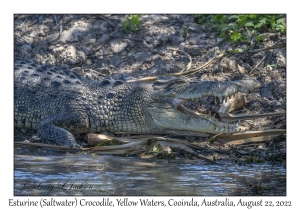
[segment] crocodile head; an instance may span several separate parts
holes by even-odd
[[[183,79],[173,79],[172,81],[166,82],[157,82],[153,84],[155,90],[157,91],[153,94],[152,99],[148,107],[148,110],[155,123],[161,127],[168,130],[179,130],[192,132],[209,133],[214,134],[226,132],[229,133],[247,130],[247,128],[233,124],[222,123],[215,118],[214,117],[198,113],[185,107],[183,103],[188,100],[197,99],[207,96],[211,96],[218,97],[220,101],[232,96],[240,92],[247,94],[254,91],[260,87],[260,83],[257,81],[249,79],[226,82],[214,81],[210,81],[190,82]]]

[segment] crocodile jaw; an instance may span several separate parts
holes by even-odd
[[[230,133],[248,130],[246,127],[238,126],[238,124],[229,124],[220,122],[213,117],[203,114],[198,113],[189,109],[182,105],[185,101],[192,99],[198,99],[207,96],[214,96],[219,98],[221,103],[223,99],[227,100],[237,93],[239,92],[248,93],[253,91],[260,87],[260,85],[257,81],[251,80],[239,80],[241,81],[226,82],[206,81],[200,82],[196,84],[186,85],[181,88],[177,88],[177,93],[169,94],[170,98],[161,98],[147,108],[152,118],[157,125],[165,129],[174,130],[178,130],[195,132],[216,134],[221,133]]]
[[[239,126],[236,124],[229,124],[220,122],[213,117],[208,115],[198,113],[187,108],[181,104],[178,104],[176,108],[172,105],[166,103],[164,107],[148,107],[148,110],[154,122],[160,127],[169,130],[178,130],[194,132],[215,134],[222,133],[228,133],[244,131],[248,129],[245,127]]]

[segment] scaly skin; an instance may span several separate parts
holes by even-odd
[[[214,134],[224,132],[236,132],[246,129],[237,125],[221,123],[212,117],[199,114],[185,108],[181,103],[187,100],[212,95],[220,98],[230,96],[238,92],[248,92],[253,91],[259,87],[259,83],[250,79],[228,82],[203,81],[195,83],[191,83],[183,79],[171,79],[167,81],[150,83],[128,83],[121,81],[111,81],[107,80],[97,81],[85,78],[68,70],[63,70],[59,68],[28,61],[23,61],[15,58],[14,78],[14,117],[15,127],[33,129],[38,131],[39,136],[46,141],[72,147],[79,147],[75,140],[73,135],[104,131],[117,132],[161,134],[165,134],[173,130],[189,131]]]

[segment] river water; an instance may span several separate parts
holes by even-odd
[[[115,195],[126,196],[131,195],[140,196],[147,195],[151,196],[160,195],[188,195],[192,196],[201,195],[205,196],[256,195],[252,188],[256,185],[258,189],[263,189],[259,195],[286,195],[286,170],[284,164],[253,164],[239,165],[229,161],[219,162],[221,164],[210,164],[202,160],[174,160],[142,159],[135,157],[131,157],[100,155],[93,156],[89,155],[67,154],[62,154],[50,156],[39,156],[15,154],[14,177],[14,192],[15,196],[22,195],[50,195],[54,196],[59,195],[65,196],[74,195],[78,196],[83,195]]]

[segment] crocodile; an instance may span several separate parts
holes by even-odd
[[[14,127],[37,130],[39,136],[47,142],[72,147],[81,147],[75,140],[74,135],[81,134],[105,132],[113,132],[155,134],[167,134],[173,131],[182,131],[213,134],[244,131],[248,128],[233,124],[222,123],[213,117],[190,110],[183,105],[185,101],[201,98],[205,96],[214,96],[222,100],[240,92],[247,93],[255,91],[261,84],[257,81],[249,78],[233,81],[194,81],[183,78],[159,79],[153,82],[127,82],[121,79],[117,80],[108,79],[94,80],[77,73],[56,66],[46,65],[37,62],[15,58],[14,65]]]

